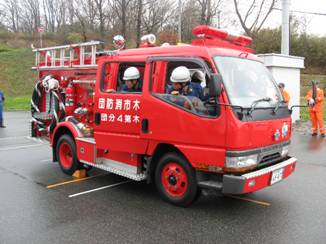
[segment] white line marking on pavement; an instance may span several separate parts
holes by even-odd
[[[52,159],[42,159],[44,160],[40,160],[40,162],[44,163],[47,162],[52,162]]]
[[[121,185],[129,183],[133,181],[134,180],[129,180],[121,182],[118,183],[105,186],[101,187],[86,191],[70,195],[69,194],[69,198],[70,198],[86,194],[97,191],[109,188],[111,188]]]
[[[18,136],[14,137],[4,137],[0,138],[0,140],[9,140],[22,139],[27,137],[29,136]]]
[[[49,141],[45,140],[46,139],[37,138],[29,136],[26,136],[25,138],[32,141],[37,142],[44,144],[49,144]]]
[[[42,144],[30,144],[28,145],[19,146],[13,147],[8,147],[0,148],[0,151],[6,151],[13,150],[22,149],[34,147],[38,147],[44,145]]]

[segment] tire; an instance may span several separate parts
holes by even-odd
[[[160,195],[163,200],[172,204],[183,207],[186,207],[193,203],[198,197],[200,192],[199,191],[197,184],[195,171],[190,165],[185,158],[180,155],[176,153],[166,153],[159,161],[157,166],[155,170],[155,181],[157,189]]]
[[[56,155],[61,169],[65,174],[72,175],[76,170],[81,168],[81,166],[77,158],[76,147],[75,143],[71,136],[65,135],[64,135],[60,137],[56,146]]]

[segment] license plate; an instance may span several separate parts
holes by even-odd
[[[282,180],[283,178],[284,168],[279,168],[281,169],[274,170],[272,173],[271,181],[270,183],[271,185],[276,183]]]

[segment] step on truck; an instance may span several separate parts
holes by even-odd
[[[32,136],[47,139],[52,147],[53,161],[57,162],[64,173],[71,175],[78,169],[89,170],[93,167],[137,181],[145,181],[155,184],[160,195],[165,201],[180,206],[187,206],[196,200],[202,191],[215,191],[221,194],[244,194],[260,190],[283,180],[294,172],[297,159],[288,155],[292,128],[291,112],[284,100],[272,76],[261,61],[249,47],[252,39],[243,35],[235,36],[221,30],[207,26],[198,26],[193,29],[194,39],[191,44],[170,45],[166,43],[160,46],[155,46],[155,38],[152,34],[144,37],[139,48],[125,49],[123,36],[114,37],[115,51],[98,50],[104,44],[97,41],[61,46],[34,49],[36,58],[34,68],[39,74],[31,99],[31,110],[32,114],[31,131]],[[201,97],[185,93],[172,92],[174,85],[171,77],[174,70],[179,67],[188,70],[192,78],[186,84],[197,83],[192,86],[201,91]],[[139,71],[139,88],[135,93],[125,89],[124,73],[131,66]]]

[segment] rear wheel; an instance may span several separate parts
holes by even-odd
[[[198,196],[199,191],[197,186],[196,179],[195,171],[189,164],[185,158],[178,154],[174,153],[168,153],[161,158],[156,168],[155,175],[155,180],[157,188],[162,198],[166,201],[175,205],[185,207],[190,205]]]
[[[62,170],[65,174],[72,175],[76,170],[80,168],[81,165],[78,161],[76,151],[76,146],[74,140],[70,137],[72,136],[64,135],[59,138],[56,148],[56,155],[59,162],[59,164]]]

